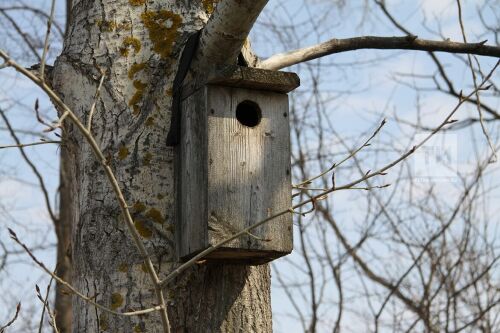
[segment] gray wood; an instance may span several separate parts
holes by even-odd
[[[179,224],[176,229],[178,233],[178,251],[180,259],[184,260],[247,227],[291,206],[290,145],[287,95],[272,90],[258,90],[209,84],[182,101],[181,128],[178,167]],[[292,216],[287,214],[253,230],[251,234],[236,239],[209,255],[208,259],[217,260],[244,261],[251,263],[263,263],[292,252]],[[259,105],[262,115],[260,123],[253,128],[241,124],[236,117],[236,106],[247,99]]]
[[[300,80],[297,74],[290,72],[274,71],[233,65],[229,65],[212,72],[207,81],[209,84],[213,84],[261,90],[274,91],[276,92],[287,93],[297,88],[300,84]]]
[[[207,78],[201,81],[193,80],[185,80],[182,90],[182,97],[186,98],[190,96],[196,91],[208,84],[214,85],[271,91],[283,93],[287,93],[300,86],[300,79],[296,73],[252,68],[233,65],[227,65],[227,66],[213,70]]]
[[[177,249],[181,258],[203,250],[207,245],[207,230],[206,226],[207,208],[206,204],[207,182],[206,145],[207,136],[206,97],[204,88],[182,102],[181,123],[181,138],[180,138],[177,170],[179,183],[177,187],[178,195],[178,210],[179,214],[177,230],[178,244]]]
[[[288,110],[288,100],[286,95],[271,92],[213,86],[209,86],[208,91],[208,161],[208,203],[209,225],[209,243],[214,244],[234,233],[266,218],[274,213],[289,208],[291,201],[290,163],[290,152]],[[287,252],[291,251],[291,232],[286,229],[291,228],[291,216],[287,215],[253,230],[252,235],[269,241],[258,240],[254,237],[244,236],[231,242],[225,247],[253,250],[282,251]],[[241,124],[235,117],[236,106],[244,100],[251,100],[260,106],[262,113],[262,120],[258,126],[248,127]]]

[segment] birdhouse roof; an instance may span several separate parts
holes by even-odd
[[[264,90],[282,93],[287,93],[297,88],[300,84],[300,80],[297,74],[290,72],[274,71],[255,68],[238,66],[234,65],[230,65],[223,68],[215,70],[212,72],[207,81],[208,84],[220,85],[225,86],[251,89]]]

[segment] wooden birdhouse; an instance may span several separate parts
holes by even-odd
[[[180,141],[178,147],[178,179],[179,225],[175,228],[178,235],[178,252],[181,260],[185,260],[245,228],[291,206],[291,176],[289,114],[288,93],[300,85],[297,74],[234,66],[230,66],[213,74],[201,89],[183,89],[180,111]],[[206,259],[253,263],[264,263],[292,252],[292,214],[285,214],[226,244],[209,255]]]

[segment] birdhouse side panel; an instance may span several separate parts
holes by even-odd
[[[181,122],[181,136],[179,146],[178,176],[179,184],[178,188],[179,204],[179,224],[176,229],[179,235],[178,242],[179,258],[187,258],[208,247],[207,222],[207,128],[206,90],[202,88],[182,101]]]
[[[207,206],[208,222],[208,241],[213,245],[233,234],[276,213],[288,209],[291,204],[290,147],[288,109],[288,98],[286,94],[248,89],[217,86],[207,86],[208,126],[208,202]],[[274,258],[292,251],[292,220],[290,214],[286,214],[251,231],[249,235],[242,236],[225,245],[225,249],[236,249],[247,250],[246,255],[253,250],[258,257],[258,252],[275,252]]]

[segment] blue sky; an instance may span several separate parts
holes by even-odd
[[[421,108],[423,124],[434,127],[456,103],[455,99],[440,93],[423,91],[418,93],[406,85],[395,82],[395,78],[421,87],[430,86],[431,82],[404,78],[400,74],[433,74],[436,68],[424,52],[361,50],[332,56],[312,62],[321,65],[320,70],[301,65],[286,69],[298,72],[303,83],[293,96],[299,108],[311,94],[311,72],[318,81],[322,110],[333,123],[333,128],[354,147],[369,136],[382,117],[387,117],[388,123],[374,141],[374,145],[385,146],[392,145],[394,150],[376,158],[364,157],[367,169],[374,168],[397,157],[404,150],[415,143],[407,137],[410,129],[395,124],[394,115],[409,121],[415,121],[417,105]],[[308,13],[301,5],[301,1],[277,1],[271,0],[251,34],[252,43],[258,55],[264,57],[293,48],[303,47],[331,38],[343,38],[366,35],[392,36],[401,34],[379,13],[374,15],[365,9],[365,1],[353,1],[341,8],[332,8],[329,1],[316,0]],[[0,218],[22,235],[24,230],[28,236],[24,239],[28,244],[54,243],[55,239],[40,193],[33,184],[37,182],[22,160],[16,150],[0,150]],[[444,36],[456,40],[461,40],[456,10],[455,1],[395,1],[386,1],[387,6],[406,27],[421,38],[439,39],[433,31],[441,31]],[[51,121],[56,116],[49,100],[28,82],[9,70],[2,70],[0,77],[0,107],[6,110],[15,128],[39,132],[43,129],[33,116],[34,99],[39,98],[42,114]],[[45,286],[47,278],[24,257],[16,257],[16,262],[9,265],[9,273],[1,272],[0,300],[0,321],[7,317],[16,299],[20,299],[25,304],[30,304],[34,298],[34,282]],[[58,183],[58,149],[54,146],[45,145],[26,149],[43,173],[53,201]],[[276,332],[302,332],[300,324],[291,315],[293,308],[273,279],[273,307]],[[484,139],[476,125],[471,131],[460,132],[455,138],[458,148],[457,163],[463,170],[475,159],[474,148],[477,143],[483,155],[488,153]],[[355,192],[334,194],[335,205],[347,222],[354,225],[361,216],[363,204],[357,201]],[[440,55],[457,87],[467,92],[471,87],[470,73],[460,60],[452,56]],[[475,9],[483,1],[468,1],[464,6],[464,21],[469,41],[483,40],[486,36],[480,36],[481,28]],[[277,260],[274,267],[287,276],[297,274],[289,262],[301,263],[302,259],[297,251],[286,259]],[[341,157],[344,150],[333,133],[326,133],[325,144],[335,156]],[[337,296],[332,289],[329,293],[330,306],[324,308],[322,313],[327,318],[335,313],[334,301]],[[47,250],[36,253],[49,266],[54,266],[54,250]],[[318,147],[317,136],[311,130],[307,144],[312,151]],[[478,111],[468,105],[457,115],[459,119]],[[486,71],[493,65],[494,59],[480,58],[481,66]],[[485,97],[483,99],[498,111],[500,99]],[[498,125],[489,125],[493,141],[498,142]],[[0,131],[0,144],[12,143],[9,136]],[[339,184],[347,182],[357,175],[349,173],[338,180]],[[0,228],[0,240],[9,242],[5,228]],[[24,135],[21,141],[28,142],[38,140],[34,136]],[[453,194],[453,184],[444,184],[441,188]],[[58,17],[62,17],[64,10],[62,2],[58,2]],[[1,48],[15,49],[15,45],[7,40]],[[316,121],[315,108],[311,107],[311,121]],[[296,32],[287,29],[287,25],[298,25]],[[51,60],[59,48],[55,42]],[[489,207],[488,212],[493,214],[499,208]],[[489,177],[492,182],[496,182],[493,172]],[[46,9],[50,1],[43,1]],[[44,134],[55,139],[52,133]],[[350,326],[351,331],[356,331],[355,326]],[[12,218],[23,223],[11,222]],[[24,22],[28,28],[32,22]]]
[[[399,74],[433,75],[437,70],[426,52],[361,50],[329,56],[313,62],[322,66],[314,75],[319,84],[319,94],[323,102],[324,112],[333,124],[333,128],[355,148],[370,135],[383,116],[389,120],[378,137],[374,139],[372,148],[394,147],[376,157],[367,150],[361,153],[366,170],[373,170],[396,158],[403,152],[414,145],[426,134],[421,132],[411,137],[412,128],[396,124],[394,117],[414,122],[417,118],[417,107],[421,110],[421,123],[432,128],[438,125],[456,104],[456,99],[441,93],[426,91],[417,92],[406,84],[422,87],[433,87],[430,80],[403,77]],[[253,45],[259,55],[267,56],[290,49],[311,45],[332,38],[344,38],[367,35],[388,36],[402,36],[377,9],[377,14],[366,12],[365,3],[370,3],[370,10],[375,9],[372,3],[363,1],[351,2],[343,8],[332,10],[329,1],[314,1],[317,6],[309,13],[296,1],[271,1],[261,17],[252,35]],[[441,31],[443,36],[459,42],[462,38],[457,17],[456,1],[386,1],[387,7],[405,27],[421,38],[442,39],[432,31]],[[456,150],[453,166],[462,172],[473,171],[476,146],[482,156],[489,154],[486,142],[477,125],[471,129],[436,138],[450,141]],[[354,242],[367,205],[355,191],[334,194],[330,199],[334,204],[337,218]],[[275,328],[275,332],[301,332],[302,328],[291,305],[283,291],[274,280],[272,296]],[[295,252],[286,258],[276,261],[273,267],[281,272],[285,281],[307,284],[307,276],[294,266],[304,267],[305,263],[301,255],[296,235]],[[470,71],[458,58],[441,54],[439,55],[458,90],[470,91],[472,86]],[[475,9],[482,1],[469,1],[464,4],[464,22],[469,42],[492,37],[480,35],[481,29]],[[325,304],[320,311],[322,315],[320,332],[331,331],[332,320],[336,317],[336,303],[339,297],[333,285],[328,284]],[[309,74],[312,70],[303,64],[286,69],[299,72],[302,82],[301,87],[294,92],[295,98],[299,102],[309,97],[312,84]],[[332,163],[341,159],[343,149],[334,133],[326,131],[324,135],[325,144],[333,154]],[[439,182],[436,186],[452,203],[459,188],[455,182]],[[352,332],[365,331],[360,319],[351,315],[344,316],[345,329]],[[309,300],[306,287],[294,290],[294,296],[305,314],[309,313],[304,299]],[[495,204],[485,204],[485,218],[490,217],[493,225],[498,224],[498,209]],[[463,106],[454,119],[464,119],[471,115],[477,115],[477,110],[471,106]],[[337,184],[358,178],[357,173],[341,173],[337,177]],[[396,177],[399,169],[395,168],[383,180],[375,179],[375,184],[391,183]],[[317,135],[311,131],[307,148],[314,152],[318,146]],[[356,295],[356,288],[363,288],[354,273],[349,287],[351,295]],[[498,185],[495,175],[498,167],[494,165],[488,170],[493,170],[487,178],[492,188]],[[496,59],[481,58],[480,63],[484,71],[493,66]],[[499,98],[487,98],[485,93],[482,98],[498,111],[500,104]],[[352,302],[352,312],[368,310],[366,303]],[[490,125],[489,130],[494,142],[498,142],[498,125]],[[418,154],[408,161],[409,166],[415,166],[426,157]],[[303,120],[314,122],[317,109],[311,106],[310,117]],[[391,255],[383,246],[377,245],[372,251]],[[405,266],[406,261],[392,259],[392,264]],[[336,239],[331,237],[331,248],[337,247]],[[490,193],[492,201],[498,196],[498,192],[494,191]],[[287,29],[289,25],[299,25],[298,30]],[[320,242],[312,236],[311,247]],[[316,273],[321,274],[323,268],[315,266]],[[274,24],[282,26],[286,30],[270,27]],[[276,40],[285,41],[286,47]]]

